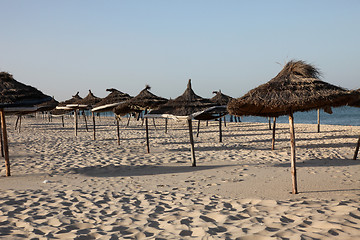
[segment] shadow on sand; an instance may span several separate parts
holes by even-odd
[[[96,166],[87,167],[81,168],[72,168],[70,172],[77,174],[81,174],[86,176],[97,177],[119,177],[142,176],[151,175],[172,174],[192,172],[202,171],[232,166],[236,165],[212,165],[192,167],[188,165],[178,166],[156,166],[152,165],[134,166],[116,166],[112,165],[102,166],[98,165]]]

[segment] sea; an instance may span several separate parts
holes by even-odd
[[[321,109],[320,112],[320,124],[333,125],[356,126],[360,126],[360,108],[354,107],[344,106],[342,107],[332,108],[333,113],[329,114],[325,112]],[[294,112],[294,123],[317,124],[317,110],[314,110],[306,112]],[[248,116],[243,116],[241,119],[242,122],[256,122],[267,123],[269,122],[268,118],[264,117]],[[279,116],[276,121],[278,123],[289,123],[288,116]],[[230,120],[230,116],[226,116],[226,120],[228,121]]]
[[[354,107],[344,106],[342,107],[332,108],[333,113],[329,114],[325,112],[321,109],[320,112],[320,124],[333,125],[356,126],[360,126],[360,108]],[[314,110],[306,112],[294,112],[294,123],[317,124],[317,110]],[[253,122],[268,123],[269,119],[266,117],[244,116],[240,118],[242,122]],[[288,116],[279,116],[276,121],[278,123],[289,123]],[[114,116],[114,112],[106,112],[99,115],[106,116]],[[230,117],[228,114],[226,117],[226,121],[230,122]],[[87,114],[88,115],[92,114],[89,111]]]

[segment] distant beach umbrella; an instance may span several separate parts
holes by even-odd
[[[110,94],[94,105],[91,111],[92,111],[93,115],[93,127],[94,125],[93,132],[93,137],[94,141],[96,139],[95,126],[95,117],[94,113],[97,112],[106,112],[111,111],[116,107],[128,100],[132,98],[129,94],[125,93],[113,88],[110,88],[105,90],[110,92]],[[118,140],[118,144],[120,143],[119,140],[119,125],[118,118],[116,118],[117,122]]]
[[[309,111],[315,109],[341,106],[346,105],[353,96],[350,91],[344,89],[322,81],[319,79],[320,75],[318,69],[313,66],[302,61],[290,61],[284,67],[277,76],[268,82],[257,87],[251,90],[242,97],[231,101],[228,105],[228,110],[230,114],[239,115],[250,115],[268,117],[277,117],[283,115],[289,115],[291,151],[291,162],[292,182],[293,186],[292,193],[294,194],[298,193],[297,188],[297,184],[295,160],[295,135],[294,128],[293,113],[297,111]]]
[[[165,98],[164,98],[157,96],[149,91],[152,88],[148,85],[145,86],[145,87],[139,94],[132,98],[126,101],[113,109],[113,112],[118,116],[123,116],[127,114],[134,113],[140,114],[144,110],[146,115],[147,111],[147,110],[155,108],[169,101]],[[117,124],[119,124],[119,117],[117,117]],[[118,143],[120,143],[120,139],[118,137]],[[119,133],[118,131],[118,136],[120,136]]]
[[[220,118],[226,114],[226,107],[217,106],[214,102],[212,102],[208,99],[196,95],[191,86],[191,80],[189,80],[187,87],[184,93],[178,97],[174,99],[168,101],[167,103],[160,105],[160,107],[149,112],[149,114],[145,115],[146,119],[150,117],[151,118],[161,117],[162,118],[171,118],[181,120],[186,120],[188,123],[190,139],[191,146],[192,160],[192,166],[196,166],[195,152],[194,147],[194,143],[192,129],[192,119],[201,120],[208,120]],[[148,129],[146,124],[147,136],[147,149],[149,153]]]
[[[51,97],[44,94],[40,91],[33,87],[19,82],[14,79],[12,75],[6,72],[0,72],[0,112],[2,133],[1,141],[2,139],[5,160],[6,176],[11,176],[10,167],[8,144],[5,116],[6,112],[10,109],[16,111],[16,108],[20,109],[24,107],[33,107],[37,104],[51,100]]]
[[[129,94],[125,93],[113,88],[105,89],[111,93],[109,94],[99,102],[94,105],[92,111],[95,112],[103,112],[112,111],[114,107],[115,107],[128,100],[132,98]]]
[[[159,106],[169,101],[165,98],[164,98],[157,96],[149,91],[152,88],[148,85],[146,85],[146,86],[139,94],[132,98],[126,101],[113,109],[113,112],[118,115],[125,115],[132,112],[136,111],[140,111],[157,108]]]

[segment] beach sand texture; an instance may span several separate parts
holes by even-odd
[[[10,149],[10,157],[12,177],[0,177],[0,239],[7,239],[311,239],[360,239],[360,160],[351,160],[360,131],[360,126],[342,126],[322,125],[320,134],[314,124],[295,124],[296,146],[299,194],[291,195],[289,124],[277,124],[275,151],[270,149],[272,132],[266,123],[228,123],[223,129],[223,142],[219,144],[218,123],[211,120],[208,126],[202,121],[199,136],[194,138],[198,167],[191,167],[191,157],[188,130],[185,122],[169,121],[167,134],[164,130],[164,120],[156,119],[156,130],[150,119],[150,154],[146,153],[145,128],[140,121],[132,120],[127,128],[125,118],[121,123],[121,139],[119,147],[116,138],[116,126],[113,117],[103,117],[97,120],[97,141],[92,140],[91,125],[87,133],[81,118],[78,136],[74,137],[73,120],[68,118],[63,128],[60,119],[55,118],[50,123],[40,118],[27,117],[23,119],[20,134],[14,127],[16,117],[9,116],[7,121]],[[6,175],[3,159],[0,165],[1,176]],[[193,125],[196,136],[197,121]]]

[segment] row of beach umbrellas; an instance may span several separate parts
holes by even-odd
[[[59,115],[74,111],[75,127],[76,125],[77,111],[88,109],[93,112],[94,138],[95,140],[95,120],[94,113],[98,112],[113,111],[118,117],[131,113],[145,111],[147,147],[149,153],[148,127],[147,118],[159,118],[183,120],[187,121],[189,129],[192,158],[192,166],[196,166],[192,129],[192,120],[206,120],[219,119],[221,127],[220,119],[227,114],[238,116],[244,116],[249,115],[267,117],[278,117],[284,115],[289,115],[291,156],[292,194],[298,193],[297,186],[294,120],[293,113],[299,111],[309,111],[315,109],[327,109],[346,105],[360,107],[360,90],[350,91],[320,80],[320,74],[317,68],[303,61],[289,61],[275,78],[253,89],[240,98],[234,99],[217,91],[215,96],[211,99],[202,98],[193,91],[190,79],[184,93],[177,98],[168,100],[157,96],[150,92],[150,87],[146,86],[137,96],[132,97],[115,89],[106,89],[111,93],[106,97],[102,99],[93,95],[91,91],[84,99],[77,94],[70,99],[60,103],[50,112],[55,115]],[[44,94],[32,87],[19,83],[10,74],[2,72],[0,76],[1,80],[0,87],[1,94],[0,99],[0,112],[2,123],[2,138],[4,142],[7,176],[10,176],[10,169],[6,138],[5,114],[12,112],[19,112],[26,111],[30,112],[45,109],[49,110],[50,106],[57,104],[56,100]],[[356,159],[360,142],[360,138],[353,158]],[[29,91],[23,91],[27,86]],[[9,82],[13,83],[10,87]],[[43,104],[41,109],[40,104]]]

